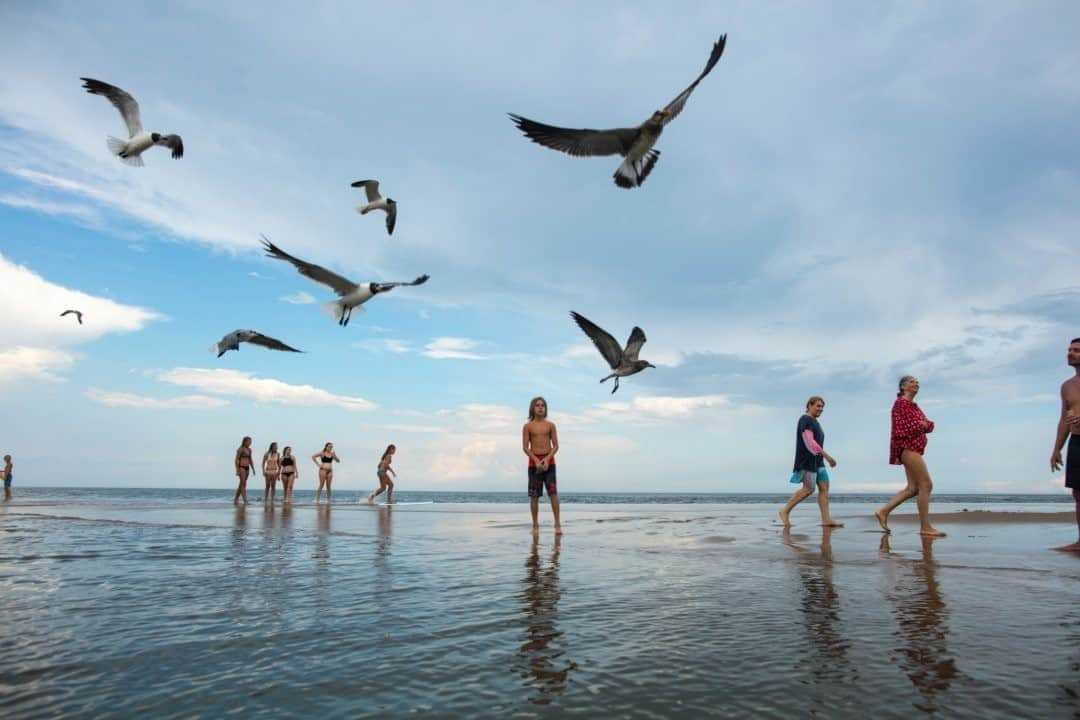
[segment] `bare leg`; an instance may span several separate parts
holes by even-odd
[[[886,503],[883,507],[873,513],[881,526],[883,532],[890,533],[891,531],[888,526],[888,515],[899,505],[911,498],[916,496],[918,492],[917,487],[917,482],[910,468],[904,464],[907,482],[907,486]]]
[[[535,535],[539,532],[538,513],[538,505],[539,497],[530,497],[530,509],[532,520],[532,531]]]
[[[392,504],[393,502],[392,495],[394,487],[393,481],[388,478],[386,482],[387,490],[387,504]]]
[[[562,533],[560,518],[560,507],[558,495],[557,493],[549,493],[549,500],[553,514],[554,520],[554,529],[556,535],[561,535]]]
[[[369,497],[369,501],[373,502],[375,498],[386,490],[386,483],[381,476],[380,479],[380,484],[379,488],[372,492]]]
[[[1073,495],[1076,505],[1076,517],[1078,528],[1078,534],[1080,534],[1080,490],[1074,488]],[[1075,543],[1059,547],[1053,548],[1054,550],[1068,552],[1080,552],[1080,539]]]
[[[246,505],[248,501],[246,495],[246,485],[250,470],[247,468],[241,467],[239,471],[239,480],[237,489],[234,498],[234,506],[242,499]]]
[[[779,511],[779,516],[782,522],[783,527],[787,528],[791,527],[789,516],[790,512],[800,503],[807,498],[813,493],[813,489],[802,485],[797,489],[789,499],[784,508]]]
[[[321,496],[323,488],[326,482],[326,472],[320,468],[319,472],[318,483],[316,495],[316,503],[319,503],[321,500]]]
[[[818,490],[818,504],[822,519],[822,525],[827,528],[838,527],[842,527],[843,523],[831,519],[829,504],[829,484],[826,482],[819,482],[817,486]]]
[[[901,455],[901,459],[905,467],[909,472],[909,478],[914,478],[917,490],[917,506],[920,523],[920,534],[935,537],[944,537],[945,533],[936,529],[930,524],[929,511],[929,500],[933,485],[925,461],[921,455],[909,450],[904,450]]]
[[[332,487],[333,471],[331,470],[327,472],[326,481],[326,485],[327,501],[329,504],[332,500]]]

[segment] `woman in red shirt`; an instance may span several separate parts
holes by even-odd
[[[927,443],[927,434],[933,431],[934,423],[927,418],[913,399],[919,391],[919,380],[912,376],[904,376],[899,383],[899,390],[892,409],[892,420],[889,464],[904,465],[908,485],[876,512],[875,516],[884,532],[890,533],[887,521],[889,513],[906,500],[917,496],[917,505],[922,536],[942,537],[946,535],[929,524],[929,500],[933,485],[923,456]]]

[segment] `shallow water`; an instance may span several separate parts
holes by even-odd
[[[1080,559],[1045,550],[1073,538],[1070,524],[943,524],[949,538],[923,542],[912,525],[899,525],[886,544],[872,526],[871,504],[839,503],[834,513],[848,526],[828,533],[816,525],[816,507],[799,507],[787,535],[774,523],[775,503],[565,503],[565,536],[554,538],[545,500],[541,536],[532,540],[525,506],[493,503],[442,503],[376,508],[350,503],[240,508],[216,500],[149,492],[138,496],[32,494],[0,508],[0,589],[5,605],[0,626],[0,712],[6,716],[217,717],[237,711],[253,717],[805,717],[1074,717],[1080,708]],[[1063,505],[1034,498],[1022,507],[1060,511]]]

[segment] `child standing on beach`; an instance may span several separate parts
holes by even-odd
[[[387,497],[386,504],[393,504],[392,493],[395,485],[389,476],[392,475],[396,478],[396,474],[391,467],[391,463],[397,447],[391,443],[384,452],[377,467],[377,477],[380,484],[378,488],[371,493],[367,498],[368,504],[373,503],[376,497],[383,492],[387,491]]]
[[[13,476],[12,472],[13,468],[12,456],[8,454],[4,456],[4,466],[2,472],[0,474],[2,474],[4,487],[4,500],[8,501],[12,499],[11,487]]]
[[[560,511],[557,493],[555,455],[559,448],[556,425],[547,419],[548,411],[546,400],[542,397],[535,397],[530,401],[528,421],[523,427],[522,436],[522,445],[524,453],[528,456],[528,492],[532,522],[532,531],[535,535],[539,530],[538,513],[539,499],[546,487],[553,514],[555,534],[561,535]]]

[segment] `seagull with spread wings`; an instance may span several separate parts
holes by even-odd
[[[362,206],[357,206],[357,210],[362,216],[374,210],[383,210],[386,214],[386,226],[388,235],[392,235],[396,222],[397,202],[389,197],[382,197],[379,193],[379,180],[360,180],[351,184],[352,187],[364,189],[368,203]]]
[[[691,84],[663,108],[653,113],[651,117],[638,127],[608,129],[604,130],[563,128],[544,124],[510,113],[511,119],[526,136],[538,144],[575,156],[598,156],[619,155],[625,158],[614,174],[615,184],[623,188],[633,188],[641,185],[654,167],[661,152],[653,148],[665,126],[681,113],[689,97],[700,82],[714,67],[723,53],[726,43],[726,33],[715,43],[705,68]]]
[[[611,368],[612,373],[602,379],[601,384],[611,378],[615,379],[612,394],[619,388],[619,378],[635,374],[647,368],[656,368],[653,364],[637,358],[647,338],[640,327],[635,326],[632,330],[625,347],[621,347],[612,335],[578,313],[571,311],[571,316],[584,333],[589,337]]]
[[[80,325],[83,324],[82,318],[83,314],[82,312],[74,309],[68,309],[61,313],[59,317],[63,317],[69,314],[74,314]]]
[[[211,346],[210,350],[216,352],[219,358],[230,350],[239,350],[239,344],[245,342],[275,350],[301,353],[302,351],[291,347],[276,339],[253,330],[239,329],[225,335],[221,340]]]
[[[289,262],[304,276],[318,283],[328,286],[336,292],[340,299],[322,304],[322,308],[338,321],[341,326],[347,325],[354,310],[358,308],[363,312],[362,304],[379,294],[385,293],[399,286],[418,286],[428,281],[430,275],[424,274],[409,282],[372,282],[356,283],[313,263],[309,263],[293,256],[280,249],[263,236],[264,245],[268,256]]]
[[[142,152],[156,145],[171,148],[173,160],[183,158],[184,149],[181,137],[176,134],[149,133],[144,130],[141,121],[139,105],[132,95],[120,88],[91,78],[79,78],[84,81],[83,87],[89,93],[106,97],[119,111],[128,129],[129,137],[126,141],[112,136],[107,137],[107,144],[110,151],[124,162],[133,166],[143,166]]]

